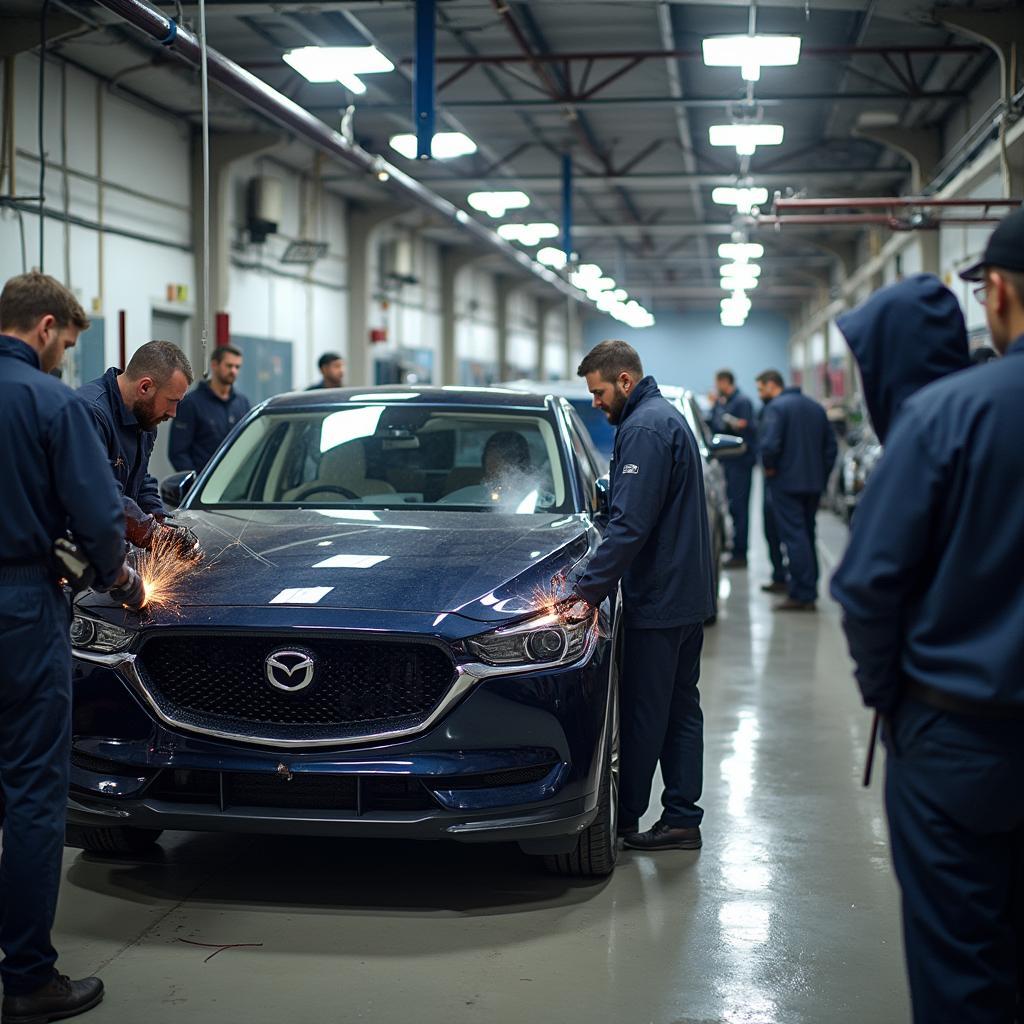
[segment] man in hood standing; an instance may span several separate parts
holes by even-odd
[[[844,611],[844,624],[864,702],[882,713],[887,751],[886,799],[894,866],[901,886],[906,958],[916,1024],[997,1024],[1019,1020],[1019,974],[1024,943],[1024,628],[1024,391],[1024,211],[1009,215],[992,236],[981,263],[966,273],[977,281],[995,346],[1006,358],[961,373],[970,364],[963,320],[955,299],[934,276],[919,275],[875,295],[839,323],[861,365],[868,408],[886,450],[863,495],[847,552],[831,586]]]

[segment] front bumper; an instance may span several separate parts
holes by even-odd
[[[596,813],[606,721],[611,644],[602,638],[583,662],[564,669],[478,680],[449,710],[418,735],[395,741],[326,749],[273,749],[186,732],[162,722],[115,667],[74,660],[73,750],[68,822],[81,826],[310,835],[458,840],[465,842],[517,841],[540,852],[555,852],[589,825]],[[383,785],[420,795],[413,800],[375,800],[373,794]],[[333,799],[318,806],[315,786],[327,787]]]

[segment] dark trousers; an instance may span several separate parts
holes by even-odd
[[[746,559],[748,550],[749,522],[749,508],[753,466],[747,464],[737,465],[733,462],[723,460],[729,509],[734,528],[732,552],[732,557]]]
[[[71,720],[71,670],[68,605],[59,590],[41,574],[26,570],[0,570],[0,783],[3,795],[3,849],[0,861],[0,947],[5,955],[0,970],[6,995],[23,995],[37,990],[51,978],[56,957],[49,935],[55,915],[61,871],[68,787]]]
[[[1009,1024],[1020,1019],[1021,967],[1024,954],[1024,816],[1024,722],[971,717],[935,710],[908,698],[900,705],[887,729],[886,801],[895,871],[901,886],[906,957],[915,1024]]]
[[[664,629],[625,629],[620,699],[621,737],[620,817],[621,826],[635,826],[648,808],[655,769],[660,761],[664,784],[662,821],[673,827],[692,827],[700,825],[704,811],[696,804],[702,792],[703,766],[703,721],[698,686],[704,625],[700,624]]]
[[[816,549],[816,514],[820,495],[792,493],[781,490],[773,479],[769,481],[770,499],[779,537],[788,561],[789,585],[789,596],[797,601],[812,602],[817,599],[819,567]]]
[[[781,542],[771,503],[770,489],[765,483],[762,511],[763,515],[764,535],[767,543],[769,555],[772,567],[772,581],[784,583],[787,579],[787,573],[781,546]]]

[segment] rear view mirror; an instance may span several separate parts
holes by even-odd
[[[744,454],[748,450],[745,440],[737,436],[724,434],[714,434],[711,439],[709,447],[711,458],[724,459],[733,458]]]
[[[160,496],[166,508],[177,508],[188,494],[196,480],[196,473],[191,470],[174,473],[163,479],[160,484]]]

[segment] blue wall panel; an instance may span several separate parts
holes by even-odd
[[[636,331],[608,317],[590,318],[584,322],[584,346],[585,352],[606,338],[619,338],[632,344],[641,355],[645,371],[664,383],[687,387],[704,394],[713,387],[715,371],[726,367],[735,373],[739,387],[756,399],[755,375],[768,368],[778,369],[789,381],[789,325],[786,319],[773,313],[752,311],[745,325],[739,328],[722,327],[716,313],[667,313],[655,311],[656,325]]]

